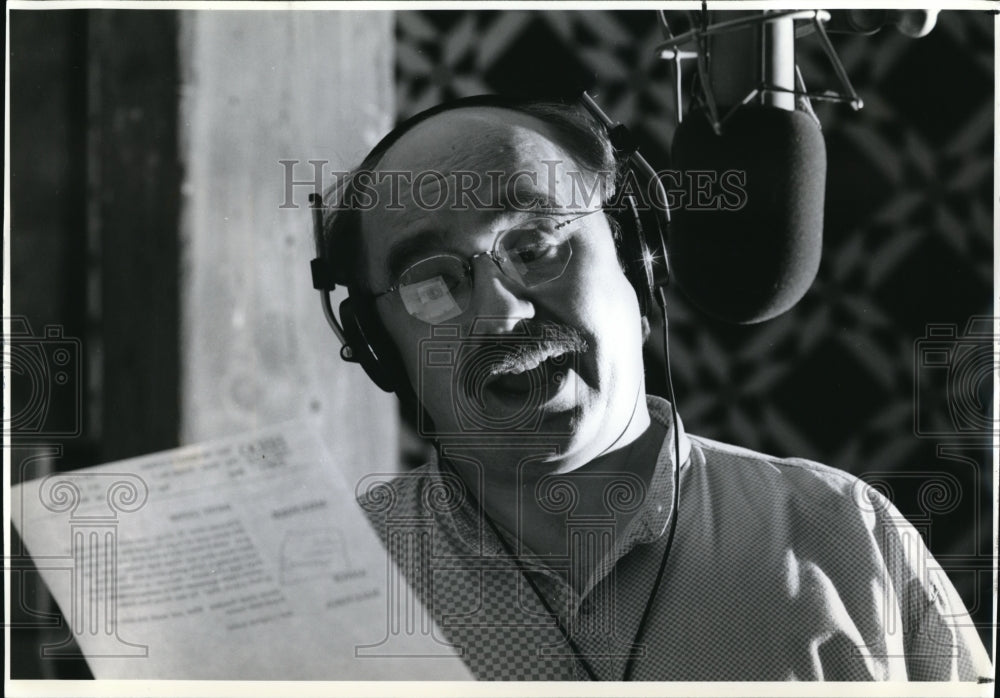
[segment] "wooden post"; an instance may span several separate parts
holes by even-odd
[[[88,331],[83,340],[101,373],[88,375],[88,389],[101,399],[88,401],[91,436],[100,440],[102,460],[112,460],[177,446],[179,411],[178,378],[178,190],[180,178],[177,155],[177,15],[173,12],[97,11],[89,15],[87,89],[88,105],[86,230],[77,234],[86,239],[87,257],[77,262],[87,266],[89,279],[100,291],[89,293]]]

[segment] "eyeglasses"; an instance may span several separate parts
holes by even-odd
[[[473,282],[472,263],[479,257],[488,256],[503,274],[525,288],[532,288],[558,279],[565,271],[572,256],[572,238],[577,228],[571,224],[604,209],[596,209],[568,218],[558,214],[549,214],[525,220],[503,231],[497,236],[492,249],[465,258],[452,254],[435,255],[419,261],[405,269],[390,288],[372,295],[375,299],[396,292],[411,316],[430,324],[442,323],[459,315],[468,308],[472,296]]]

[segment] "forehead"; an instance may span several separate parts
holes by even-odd
[[[386,286],[391,274],[388,262],[392,252],[413,238],[427,242],[428,251],[476,252],[503,223],[520,214],[516,209],[535,205],[572,207],[574,199],[574,177],[581,177],[579,166],[558,142],[553,128],[543,120],[507,109],[476,107],[443,112],[414,127],[389,148],[376,168],[375,206],[361,214],[362,251],[367,279],[377,289]],[[511,195],[515,196],[516,206],[511,206]]]

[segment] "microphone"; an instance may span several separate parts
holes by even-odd
[[[744,193],[734,205],[723,198],[715,209],[698,207],[693,201],[676,209],[667,244],[667,255],[671,276],[693,304],[711,316],[735,324],[751,324],[771,319],[791,308],[808,290],[818,271],[821,256],[826,167],[825,145],[818,122],[811,112],[796,111],[795,27],[793,13],[743,12],[721,24],[722,31],[703,26],[698,32],[698,74],[703,94],[695,96],[701,106],[679,123],[672,145],[673,167],[690,178],[701,172],[735,175]],[[735,32],[727,27],[748,28],[752,31]]]
[[[688,118],[678,126],[673,147],[675,166],[689,175],[694,172],[737,173],[744,193],[741,209],[726,209],[724,198],[719,209],[699,210],[691,204],[675,209],[667,245],[670,274],[693,304],[711,316],[735,324],[753,324],[771,319],[791,308],[806,293],[817,273],[821,257],[826,165],[825,145],[815,120],[805,113],[769,106],[740,108],[726,124],[722,135],[717,135],[706,118]]]
[[[658,46],[661,57],[674,61],[678,123],[672,147],[675,168],[690,177],[704,171],[731,184],[735,175],[744,195],[736,198],[716,197],[717,206],[676,206],[666,246],[669,273],[693,304],[711,316],[737,325],[763,322],[785,312],[801,299],[815,279],[821,257],[826,171],[825,144],[809,99],[849,103],[857,111],[862,105],[828,37],[827,30],[855,34],[871,34],[890,24],[911,38],[927,35],[935,25],[938,11],[797,10],[694,12],[691,31],[673,37],[664,12],[659,15],[667,40]],[[813,33],[818,39],[840,83],[841,92],[808,92],[795,63],[795,39]],[[682,60],[696,58],[697,79],[688,118],[682,118]],[[680,46],[694,42],[696,51],[681,51]]]

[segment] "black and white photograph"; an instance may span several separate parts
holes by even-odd
[[[715,2],[541,3],[384,2],[8,2],[6,8],[6,135],[3,270],[5,695],[382,695],[487,695],[496,681],[516,696],[577,694],[567,682],[616,682],[600,695],[788,695],[787,689],[885,695],[991,695],[996,674],[999,311],[996,290],[997,4]]]

